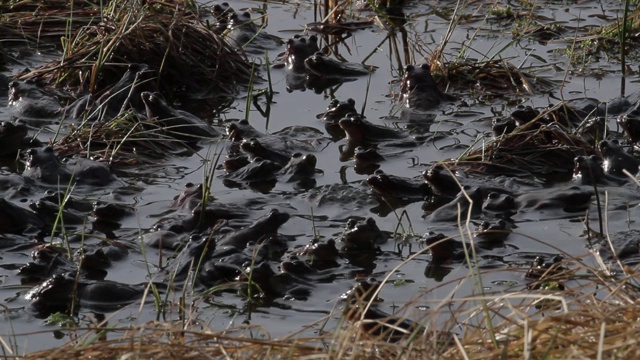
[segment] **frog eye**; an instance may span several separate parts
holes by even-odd
[[[317,37],[316,35],[313,35],[309,36],[309,41],[312,42],[316,43],[317,41]]]
[[[243,119],[239,121],[238,124],[245,125],[249,125],[249,124],[248,120],[244,119]]]
[[[355,100],[351,98],[350,97],[347,101],[348,104],[352,106],[355,106]]]
[[[491,192],[488,196],[489,199],[495,199],[499,198],[500,195],[499,194],[495,192]]]
[[[335,106],[339,105],[340,101],[337,99],[333,99],[330,103],[330,107],[337,107]]]
[[[412,65],[406,65],[405,70],[405,72],[410,72],[414,71],[414,66]]]
[[[420,67],[421,69],[426,71],[430,71],[430,67],[429,64],[425,63],[421,64]]]
[[[376,225],[376,223],[374,219],[370,217],[366,219],[365,223],[368,225],[372,226]]]
[[[295,159],[300,158],[304,155],[302,153],[298,152],[294,153],[293,153],[291,157],[293,158],[291,159]]]

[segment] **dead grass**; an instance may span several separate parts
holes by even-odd
[[[183,102],[188,98],[209,99],[215,100],[221,95],[235,94],[237,86],[247,85],[251,77],[252,66],[244,55],[232,48],[201,20],[200,9],[194,8],[184,1],[148,2],[143,5],[134,0],[106,2],[103,8],[87,3],[77,9],[41,6],[34,13],[18,12],[8,12],[2,16],[7,24],[19,23],[11,31],[20,33],[28,39],[41,34],[34,29],[23,24],[30,21],[37,23],[37,19],[30,20],[33,14],[42,14],[43,19],[66,19],[65,26],[40,22],[38,30],[46,26],[47,34],[66,35],[63,39],[63,54],[59,59],[21,76],[21,80],[35,78],[53,87],[67,89],[77,93],[89,92],[98,95],[118,80],[130,63],[146,63],[157,76],[157,88],[166,98]]]
[[[596,149],[580,135],[567,130],[565,125],[557,120],[553,121],[557,116],[562,103],[541,113],[536,120],[522,126],[517,127],[512,133],[496,137],[485,142],[479,142],[454,160],[447,161],[448,166],[461,166],[470,171],[482,173],[498,173],[524,176],[537,176],[554,180],[569,180],[573,170],[575,157],[581,155],[590,155],[596,153]],[[543,122],[538,121],[544,118],[548,119]]]
[[[445,64],[441,62],[434,56],[430,62],[432,70],[435,74],[442,74],[444,79],[454,88],[471,89],[473,93],[481,94],[489,94],[497,96],[505,96],[505,94],[520,95],[530,95],[547,92],[556,87],[556,84],[547,79],[533,75],[521,70],[506,60],[502,59],[496,60],[481,61],[459,60]]]

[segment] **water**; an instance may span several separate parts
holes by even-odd
[[[433,162],[457,157],[465,148],[448,146],[458,141],[464,145],[490,140],[490,119],[496,111],[507,115],[516,105],[546,106],[564,98],[590,97],[607,100],[619,94],[621,81],[618,64],[603,57],[586,64],[584,72],[569,64],[562,49],[569,45],[577,27],[602,25],[605,21],[595,15],[604,14],[610,18],[621,16],[620,3],[611,1],[590,1],[579,4],[563,1],[543,1],[534,12],[569,27],[561,37],[545,42],[529,37],[514,39],[511,32],[516,22],[486,17],[489,5],[477,1],[464,9],[470,16],[456,26],[445,49],[445,59],[503,59],[522,69],[552,80],[564,81],[550,92],[532,95],[511,93],[487,99],[473,95],[471,89],[451,89],[461,99],[453,105],[444,105],[435,110],[436,118],[430,129],[450,132],[453,136],[409,150],[382,163],[384,172],[415,178]],[[265,326],[271,337],[284,336],[329,315],[330,322],[324,329],[334,329],[339,316],[339,296],[352,286],[356,277],[373,277],[381,280],[393,270],[380,296],[386,301],[380,307],[393,313],[395,306],[409,305],[415,317],[424,316],[444,298],[477,294],[478,285],[463,262],[451,264],[449,273],[440,281],[424,275],[431,255],[424,252],[408,262],[402,263],[422,247],[416,243],[398,248],[396,242],[390,241],[384,245],[373,272],[369,274],[346,263],[336,270],[337,280],[331,283],[317,283],[308,301],[278,299],[278,306],[262,307],[248,313],[243,296],[224,292],[211,297],[187,294],[193,317],[215,331],[246,323]],[[323,112],[332,98],[353,98],[360,109],[366,101],[365,114],[370,122],[404,128],[408,123],[398,115],[399,73],[406,63],[399,63],[390,49],[386,31],[375,26],[355,33],[337,48],[346,59],[357,62],[372,54],[367,63],[378,68],[373,74],[322,93],[287,91],[284,69],[271,69],[275,99],[268,122],[253,107],[248,117],[252,125],[263,131],[274,132],[292,125],[303,125],[323,129],[323,123],[315,116]],[[257,218],[273,207],[291,213],[293,217],[279,230],[282,234],[296,236],[289,249],[307,244],[316,231],[322,240],[339,237],[347,216],[373,217],[381,229],[394,232],[403,209],[407,215],[399,222],[418,236],[430,230],[456,236],[461,232],[457,224],[430,224],[425,221],[421,202],[411,204],[385,216],[378,216],[367,207],[355,209],[349,204],[316,207],[302,198],[302,194],[291,194],[290,186],[279,184],[269,195],[224,187],[219,170],[213,182],[212,193],[220,203],[259,204],[250,208],[252,218]],[[528,281],[522,277],[535,254],[565,254],[579,256],[587,253],[587,240],[581,236],[584,228],[575,215],[568,218],[543,218],[539,221],[533,216],[520,220],[503,247],[479,253],[478,263],[482,269],[497,269],[483,274],[482,286],[489,294],[525,289]],[[213,143],[190,158],[168,158],[152,178],[122,179],[137,189],[122,200],[136,208],[135,215],[124,219],[120,230],[116,232],[120,240],[135,244],[138,235],[149,230],[186,183],[202,183],[206,169],[204,160],[220,152],[225,156],[228,143]],[[7,311],[0,321],[2,339],[12,339],[21,353],[60,345],[51,335],[55,328],[21,310],[28,302],[22,297],[31,287],[21,284],[15,267],[0,267],[0,296]],[[404,11],[410,18],[406,26],[409,36],[411,63],[422,64],[441,43],[450,21],[438,15],[440,10],[453,7],[436,1],[409,2]],[[268,15],[267,32],[285,39],[304,30],[305,25],[316,20],[311,2],[267,3],[232,1],[234,9],[263,8]],[[339,162],[339,148],[346,140],[340,140],[315,153],[322,175],[316,177],[317,186],[344,183],[367,189],[360,184],[367,176],[355,173],[352,160]],[[148,282],[159,262],[157,252],[131,251],[129,257],[108,269],[107,279],[133,284]],[[142,309],[137,303],[108,315],[110,325],[119,326],[141,324],[158,316],[149,296]],[[222,117],[224,121],[245,118],[245,96],[240,96]],[[28,261],[29,251],[1,252],[2,264],[23,264]],[[612,211],[610,226],[621,229],[627,228],[627,210]],[[25,60],[25,65],[34,66],[58,54],[36,53]],[[167,297],[174,305],[167,310],[167,318],[177,320],[176,304],[182,293],[176,291]],[[622,193],[611,195],[614,204],[628,202],[632,208],[638,201]],[[81,311],[78,321],[82,327],[94,322],[92,312]],[[285,49],[269,50],[271,61]],[[302,334],[313,334],[320,328],[315,324]],[[0,107],[0,120],[7,120],[7,110]],[[458,116],[461,110],[472,112],[470,116]],[[404,285],[393,286],[394,280],[405,280]],[[108,195],[96,194],[95,198],[109,199]],[[23,67],[17,64],[11,70],[15,73]],[[369,12],[355,13],[360,16],[371,16]],[[629,93],[635,90],[633,84],[628,84]],[[267,87],[263,82],[257,88]]]

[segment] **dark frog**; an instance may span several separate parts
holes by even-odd
[[[180,110],[175,109],[167,104],[167,102],[161,97],[159,93],[142,92],[141,97],[145,107],[148,119],[156,119],[162,127],[162,131],[178,139],[194,141],[199,140],[208,140],[214,138],[219,137],[219,133],[193,114]]]
[[[633,175],[637,175],[640,165],[640,161],[633,156],[622,149],[617,140],[603,140],[598,144],[603,157],[605,159],[604,166],[606,172],[612,175],[619,176],[624,176],[624,170],[625,170]]]
[[[3,198],[0,198],[0,233],[6,233],[21,234],[28,230],[37,230],[44,226],[43,221],[34,213],[10,202]]]
[[[282,166],[269,160],[258,158],[256,158],[245,166],[234,172],[229,174],[225,178],[225,185],[232,188],[240,186],[244,184],[263,192],[268,192],[275,185],[277,173],[282,169]]]
[[[450,101],[454,101],[456,98],[441,91],[438,87],[432,75],[428,64],[423,64],[419,66],[409,65],[405,66],[405,72],[402,79],[402,86],[401,93],[409,108],[417,110],[425,111],[437,106],[442,102]]]
[[[378,245],[384,244],[388,238],[379,228],[373,218],[367,218],[366,220],[359,222],[357,220],[351,219],[348,221],[342,239],[344,245],[341,252],[358,251],[375,251]]]
[[[73,158],[69,159],[64,163],[58,159],[52,147],[46,147],[44,148],[35,148],[29,149],[26,153],[26,166],[22,176],[34,178],[51,185],[67,184],[73,180],[76,183],[84,185],[102,186],[111,183],[115,178],[106,164],[91,160],[82,158]]]
[[[60,105],[56,99],[37,85],[32,79],[24,82],[16,81],[12,81],[9,85],[9,97],[8,106],[12,112],[13,116],[22,119],[53,119],[59,117],[61,109]]]
[[[280,226],[289,220],[290,216],[288,213],[281,212],[276,209],[273,209],[266,215],[255,221],[252,225],[224,236],[218,241],[217,247],[232,246],[240,250],[244,249],[250,241],[260,242],[260,240],[276,234]]]
[[[304,62],[307,73],[313,75],[320,77],[336,77],[340,78],[343,77],[347,78],[350,77],[367,75],[371,73],[370,67],[368,67],[362,64],[356,63],[341,62],[328,56],[322,52],[316,52],[315,54],[306,58]]]
[[[345,101],[341,101],[337,99],[332,100],[324,113],[317,116],[317,118],[322,119],[325,123],[325,128],[330,136],[337,140],[341,139],[345,137],[345,132],[340,128],[339,123],[340,120],[352,114],[357,114],[358,112],[355,107],[355,100],[350,98]]]
[[[318,44],[318,40],[316,35],[304,36],[298,34],[286,41],[286,49],[284,55],[284,62],[288,69],[295,72],[305,72],[305,59],[320,51]]]
[[[366,179],[366,183],[372,188],[374,192],[385,198],[389,198],[404,199],[410,201],[421,201],[427,196],[431,194],[429,186],[423,181],[406,178],[390,174],[387,174],[380,170],[377,170],[373,175]]]
[[[267,49],[274,49],[282,44],[282,40],[277,37],[260,31],[260,30],[254,22],[249,12],[244,12],[240,14],[234,12],[229,15],[227,29],[223,34],[230,45],[253,53],[262,52]]]
[[[249,155],[251,159],[260,158],[272,161],[283,166],[287,164],[290,160],[290,156],[284,151],[263,145],[262,142],[255,138],[252,138],[247,140],[243,140],[240,145],[240,149],[244,152]],[[270,144],[267,141],[266,144]]]
[[[24,124],[17,124],[9,122],[0,122],[0,157],[15,156],[19,151],[19,150],[32,145],[32,140],[27,138],[28,130]]]
[[[366,120],[361,115],[351,114],[352,115],[342,119],[339,122],[340,127],[344,130],[349,140],[356,144],[374,144],[396,140],[405,140],[409,137],[407,134],[400,130],[374,124]]]
[[[287,182],[297,182],[311,179],[315,175],[317,159],[313,154],[304,155],[300,153],[294,153],[285,167],[280,170],[279,175],[281,177]]]
[[[344,232],[342,238],[343,245],[339,252],[352,264],[364,268],[370,271],[375,267],[375,259],[380,252],[379,244],[384,244],[389,237],[381,231],[373,218],[367,218],[366,220],[359,222],[354,219],[348,221]]]
[[[625,179],[606,174],[596,155],[592,155],[588,157],[584,156],[579,156],[575,158],[575,165],[574,174],[576,181],[583,185],[620,185],[626,182]]]
[[[81,306],[102,312],[115,310],[133,302],[143,296],[145,285],[128,285],[106,280],[96,281],[86,281],[77,279],[72,272],[71,274],[55,275],[26,294],[25,298],[31,301],[29,308],[38,317],[43,318],[55,312],[63,312],[67,313],[73,308],[73,304],[76,298]]]
[[[23,176],[37,179],[49,184],[67,184],[71,179],[72,174],[68,171],[64,165],[57,157],[52,147],[37,148],[29,149],[26,153],[26,161]]]
[[[498,243],[504,241],[509,235],[512,231],[511,226],[508,222],[502,219],[500,219],[493,223],[484,221],[477,226],[475,230],[475,237],[488,242]]]

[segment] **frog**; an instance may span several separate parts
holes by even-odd
[[[297,73],[305,73],[305,59],[320,51],[318,44],[318,39],[316,35],[303,36],[303,35],[296,34],[286,42],[286,49],[283,56],[284,62],[288,70]]]
[[[247,186],[260,192],[267,193],[274,187],[277,181],[277,174],[282,168],[282,166],[269,160],[265,160],[261,158],[254,158],[250,163],[236,171],[226,175],[223,182],[225,186],[232,188]]]
[[[473,187],[466,184],[452,201],[439,207],[430,214],[427,218],[428,221],[433,222],[441,222],[458,221],[459,218],[463,223],[469,217],[474,218],[478,216],[482,213],[482,205],[486,192],[487,191],[479,187]]]
[[[10,233],[15,234],[32,233],[36,233],[45,226],[44,221],[40,219],[36,213],[16,205],[4,198],[0,198],[0,233]]]
[[[33,148],[29,149],[25,152],[26,160],[23,176],[37,179],[47,184],[51,185],[68,184],[73,179],[75,183],[84,185],[103,186],[107,185],[116,180],[115,177],[111,172],[107,165],[99,162],[77,157],[69,159],[64,163],[58,159],[52,147],[48,146],[43,148]]]
[[[374,124],[364,119],[361,115],[353,114],[348,114],[347,116],[339,121],[340,127],[344,130],[349,141],[358,145],[367,144],[376,144],[385,142],[389,143],[393,141],[404,140],[409,140],[408,134],[400,130]],[[408,145],[417,143],[410,141],[408,141]]]
[[[402,79],[402,85],[401,92],[403,100],[410,109],[422,111],[428,111],[444,102],[451,102],[455,100],[455,97],[440,90],[437,85],[431,73],[429,64],[424,63],[419,66],[409,64],[405,67]]]
[[[98,96],[90,93],[81,96],[76,100],[62,109],[61,113],[64,117],[74,121],[105,122],[110,121],[126,111],[132,110],[136,113],[141,114],[145,114],[145,108],[141,98],[141,93],[146,90],[153,90],[152,82],[149,75],[151,72],[149,65],[142,63],[133,63],[128,65],[126,70],[118,82]]]
[[[303,268],[309,267],[312,271],[321,271],[339,267],[340,253],[336,246],[336,242],[334,239],[330,239],[325,242],[322,242],[318,239],[314,238],[306,245],[300,249],[295,250],[288,260],[291,264],[287,265],[283,265],[283,272],[285,266],[293,267],[297,266],[295,261],[299,261],[307,265]]]
[[[276,273],[267,261],[258,264],[245,266],[242,273],[236,281],[249,282],[250,279],[249,287],[254,283],[267,299],[282,297],[286,299],[307,300],[310,295],[314,287],[311,283],[301,278],[294,274],[287,272],[282,272]]]
[[[339,125],[339,121],[351,114],[359,114],[355,106],[355,99],[350,98],[345,101],[341,101],[335,98],[330,103],[324,113],[317,115],[317,118],[322,120],[325,124],[325,129],[335,142],[347,136]]]
[[[326,55],[325,53],[319,51],[304,60],[305,69],[308,74],[324,78],[345,78],[368,75],[372,72],[370,67],[357,63],[341,62]]]
[[[209,140],[220,137],[220,134],[212,127],[208,125],[198,117],[185,111],[175,109],[168,104],[159,93],[153,93],[144,91],[140,95],[146,110],[146,114],[149,119],[154,119],[160,124],[162,132],[178,139],[188,141]]]
[[[262,238],[277,234],[279,228],[290,219],[290,215],[285,212],[281,212],[276,209],[272,209],[269,213],[258,219],[254,223],[249,226],[226,235],[217,240],[217,246],[221,247],[226,246],[232,246],[240,250],[244,249],[250,241],[258,241]]]
[[[59,204],[43,200],[39,200],[37,201],[33,201],[29,203],[29,208],[35,212],[38,216],[41,219],[48,225],[52,226],[56,223],[60,225],[76,225],[86,223],[86,216],[72,209],[63,208],[61,211]]]
[[[292,154],[289,162],[277,173],[278,177],[286,182],[294,182],[307,181],[313,178],[316,172],[316,168],[317,158],[312,154],[303,155],[302,153],[297,152]]]
[[[291,159],[291,155],[287,151],[283,151],[271,148],[264,145],[256,138],[244,139],[240,144],[240,148],[244,153],[248,154],[250,159],[260,158],[269,160],[282,166],[286,166]]]
[[[204,184],[201,183],[196,185],[195,183],[188,182],[180,194],[175,196],[172,201],[171,206],[172,208],[181,209],[185,209],[192,210],[196,208],[204,198],[205,188]]]
[[[28,138],[28,129],[26,125],[22,123],[4,122],[0,122],[0,145],[0,159],[5,157],[9,158],[14,157],[23,149],[31,147],[39,147],[43,145],[36,139]]]
[[[352,265],[363,268],[364,271],[371,272],[376,267],[375,259],[381,252],[379,245],[384,244],[389,237],[379,229],[374,219],[370,217],[360,222],[352,218],[348,220],[341,238],[343,245],[340,249],[340,254],[346,258]]]
[[[508,218],[517,213],[518,206],[515,199],[514,195],[510,194],[502,194],[495,192],[490,192],[485,199],[482,205],[482,211],[483,213],[493,217]]]
[[[7,106],[11,112],[12,117],[26,121],[39,123],[39,121],[58,121],[62,108],[60,104],[55,97],[36,84],[35,80],[20,81],[14,80],[9,83],[9,98]]]
[[[529,211],[534,210],[541,211],[549,209],[559,209],[565,212],[571,213],[582,212],[586,210],[589,206],[594,192],[590,187],[586,189],[580,186],[575,185],[567,187],[561,187],[553,189],[543,189],[530,191],[526,193],[520,194],[515,197],[516,203],[519,211]]]
[[[74,273],[56,274],[38,286],[30,290],[24,297],[31,302],[28,308],[37,318],[46,318],[51,314],[57,312],[69,313],[76,303],[75,310],[77,310],[77,305],[100,312],[113,311],[137,300],[142,297],[148,284],[129,285],[107,280],[88,280],[78,279]]]
[[[365,180],[375,193],[386,199],[401,199],[407,201],[422,201],[426,197],[431,195],[430,187],[423,181],[419,180],[401,177],[396,175],[388,174],[381,170],[376,170],[376,172]]]
[[[633,175],[637,175],[640,165],[640,161],[632,155],[623,150],[616,138],[611,140],[604,140],[600,141],[599,146],[600,151],[604,160],[604,166],[605,172],[611,175],[620,177],[625,176],[623,171],[625,170]]]
[[[597,156],[595,155],[591,155],[589,156],[577,156],[574,160],[575,164],[574,173],[574,180],[582,185],[621,185],[627,181],[623,178],[607,174],[604,170]]]
[[[474,236],[482,241],[494,243],[499,243],[505,241],[506,239],[512,231],[512,227],[510,223],[503,219],[499,219],[494,222],[482,221],[475,229]]]
[[[258,54],[270,49],[275,49],[282,45],[283,41],[279,37],[268,34],[262,31],[258,27],[254,22],[249,12],[233,12],[228,17],[227,28],[222,35],[230,45],[248,52]]]

